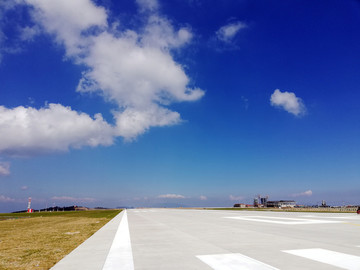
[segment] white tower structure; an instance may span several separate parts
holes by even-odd
[[[33,209],[31,209],[31,197],[29,197],[28,204],[27,212],[30,213],[34,212],[33,211]]]
[[[31,208],[31,197],[29,197],[28,204],[28,213]]]

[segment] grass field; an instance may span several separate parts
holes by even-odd
[[[9,214],[0,214],[0,269],[48,269],[83,242],[114,217],[122,210],[91,210],[89,211],[52,212]]]

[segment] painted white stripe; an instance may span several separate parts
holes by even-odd
[[[334,266],[344,269],[353,270],[360,270],[360,257],[358,256],[350,255],[338,252],[328,250],[319,248],[315,248],[314,249],[310,249],[288,250],[284,250],[284,252],[316,261]]]
[[[125,211],[115,236],[111,247],[107,257],[104,265],[103,270],[111,270],[115,269],[120,270],[134,270],[133,257],[132,253],[130,235],[128,225],[127,213],[125,209]]]
[[[232,254],[227,254],[207,255],[203,255],[195,256],[198,258],[209,266],[213,269],[218,270],[240,270],[238,269],[245,270],[278,270],[278,269],[266,264],[246,256],[238,253],[234,253]]]
[[[253,221],[269,223],[283,224],[290,225],[309,224],[313,224],[334,223],[344,223],[343,221],[325,220],[304,219],[292,218],[269,217],[262,216],[244,216],[240,217],[223,217],[225,218],[242,220]]]

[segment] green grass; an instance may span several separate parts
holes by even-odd
[[[23,213],[0,213],[0,220],[5,219],[9,219],[9,218],[13,219],[22,218],[46,217],[53,217],[57,216],[70,217],[75,217],[96,218],[112,218],[116,216],[117,214],[121,212],[121,210],[89,210],[85,211],[73,211],[45,212]]]
[[[5,269],[23,270],[34,269],[49,269],[57,262],[83,242],[119,213],[122,210],[90,210],[86,211],[23,213],[0,214],[0,270]]]

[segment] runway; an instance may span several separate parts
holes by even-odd
[[[76,269],[180,269],[214,269],[218,270],[245,269],[265,270],[270,269],[302,269],[343,269],[360,270],[360,215],[352,214],[318,213],[302,213],[247,211],[199,210],[175,209],[132,209],[122,213],[112,221],[111,233],[107,233],[107,238],[103,240],[94,235],[98,240],[89,239],[83,245],[87,251],[83,252],[83,256],[90,256],[98,258],[99,263],[92,263],[88,265],[76,254],[83,249],[79,248],[54,267],[55,270],[70,269],[65,267],[71,265]],[[97,246],[96,250],[101,250],[100,245],[104,246],[101,252],[93,255],[91,246],[86,246],[88,241],[95,242]],[[102,230],[107,230],[105,225]]]

